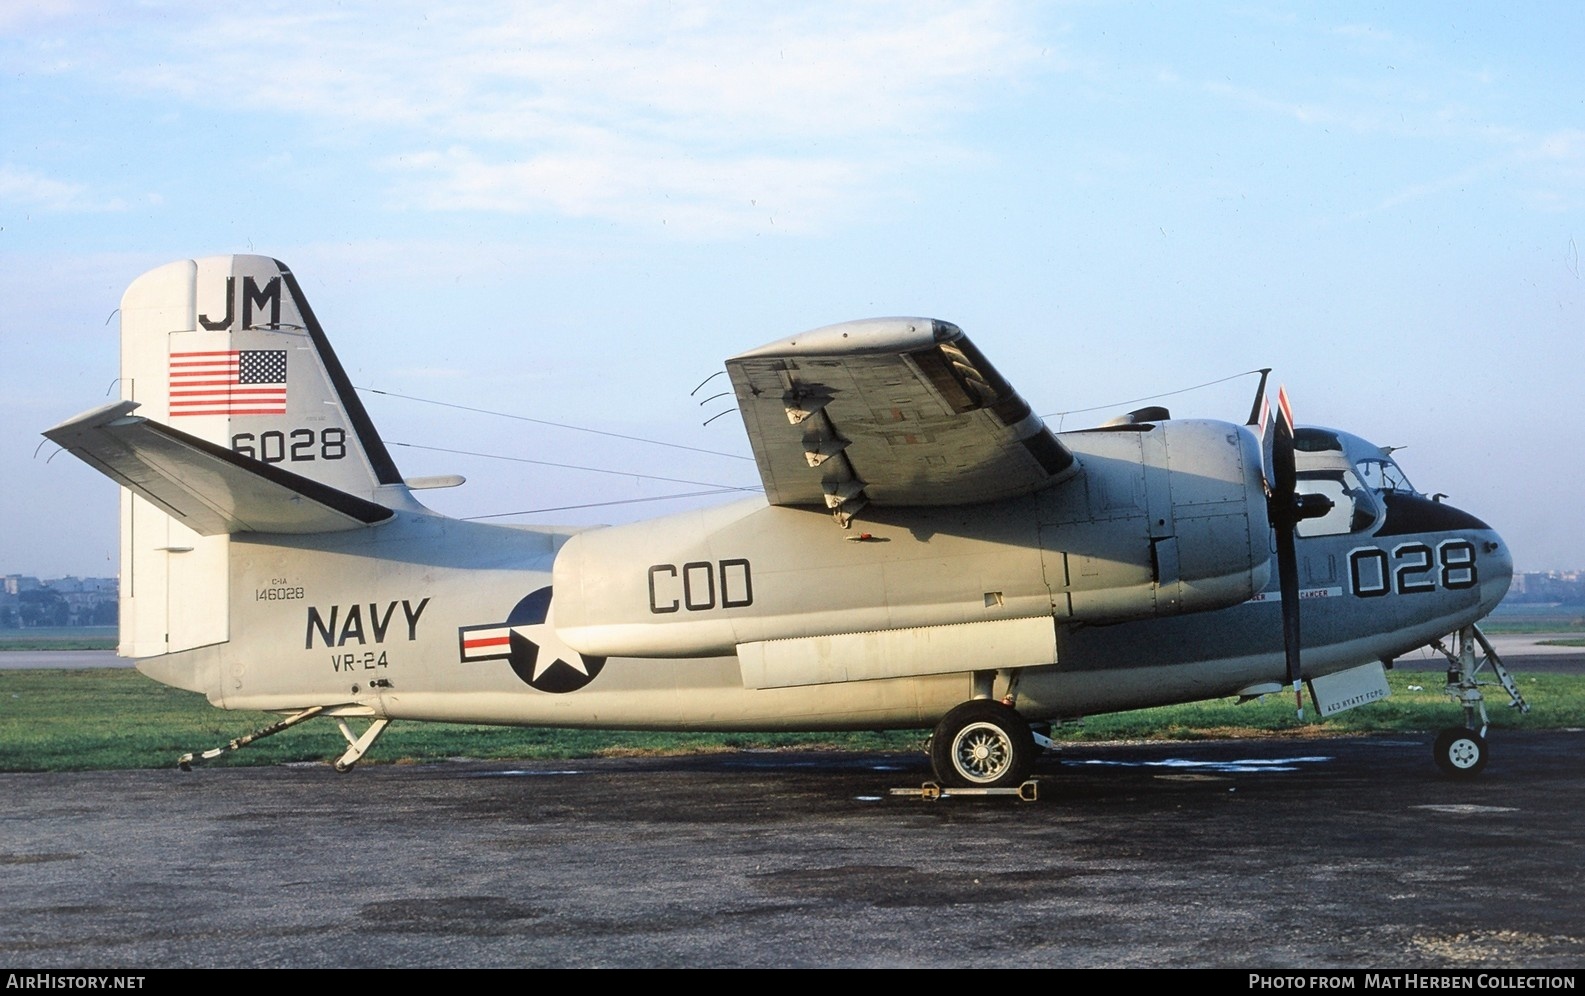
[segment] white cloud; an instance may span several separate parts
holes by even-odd
[[[922,138],[941,144],[988,89],[1035,70],[1041,53],[1019,7],[985,0],[972,3],[766,5],[638,2],[463,5],[454,11],[385,4],[330,10],[292,5],[192,10],[178,30],[148,31],[115,74],[135,87],[214,107],[307,119],[323,141],[400,150],[383,158],[397,202],[437,210],[541,211],[672,228],[692,236],[735,235],[754,227],[812,230],[919,164],[906,159]]]
[[[1232,85],[1221,81],[1208,81],[1202,85],[1211,95],[1238,103],[1261,112],[1288,118],[1305,126],[1320,127],[1338,127],[1362,134],[1382,132],[1404,131],[1409,128],[1376,101],[1361,99],[1350,101],[1333,98],[1296,99],[1283,95],[1275,95],[1253,87]]]
[[[87,187],[81,184],[55,179],[32,171],[0,166],[0,205],[18,208],[60,212],[97,212],[126,210],[126,204],[118,198],[107,199],[94,197]]]
[[[0,35],[17,34],[40,25],[47,24],[82,15],[84,4],[79,0],[29,0],[28,1],[0,5]]]
[[[840,159],[787,156],[699,156],[659,142],[646,143],[601,143],[601,148],[552,151],[521,161],[497,161],[463,148],[419,154],[388,162],[386,167],[403,175],[397,188],[427,208],[519,212],[552,211],[571,217],[594,218],[668,227],[673,233],[689,237],[732,235],[778,227],[788,232],[818,229],[883,171],[868,164]]]

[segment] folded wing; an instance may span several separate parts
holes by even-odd
[[[838,324],[797,335],[730,358],[726,364],[770,503],[782,505],[825,505],[845,527],[865,504],[900,506],[959,505],[1015,497],[1058,483],[1078,472],[1074,457],[955,324],[924,318],[881,318]]]

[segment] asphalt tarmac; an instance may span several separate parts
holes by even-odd
[[[339,967],[1134,967],[1574,970],[1585,964],[1584,732],[1497,731],[1485,774],[1465,782],[1438,773],[1426,737],[1392,736],[1072,746],[1039,767],[1036,799],[891,795],[928,778],[924,756],[784,753],[508,764],[365,765],[343,776],[323,766],[0,776],[0,964],[14,968]]]

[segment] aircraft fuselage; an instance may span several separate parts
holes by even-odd
[[[321,703],[351,714],[505,724],[651,729],[792,730],[929,726],[968,694],[967,672],[1004,668],[996,693],[1016,673],[1018,710],[1037,721],[1230,695],[1284,675],[1280,601],[1261,549],[1194,577],[1189,597],[1222,599],[1222,608],[1184,611],[1184,578],[1161,585],[1160,541],[1152,542],[1147,485],[1132,491],[1131,470],[1109,483],[1096,449],[1135,445],[1139,433],[1070,433],[1088,474],[1085,488],[957,509],[880,509],[843,531],[822,511],[774,507],[754,499],[630,527],[572,531],[470,523],[411,508],[371,530],[301,538],[244,534],[230,538],[229,634],[225,642],[146,660],[139,667],[160,680],[205,693],[221,707],[284,711]],[[1512,560],[1495,531],[1452,506],[1402,495],[1371,531],[1301,538],[1304,669],[1307,678],[1402,654],[1487,613],[1508,587]],[[906,630],[966,651],[942,672],[829,683],[747,686],[733,643],[819,641],[820,633]],[[1033,620],[1053,633],[1055,659],[1035,664],[998,660],[999,646],[978,644],[980,622]],[[647,632],[658,652],[641,657],[590,644],[588,619],[563,629],[564,579],[573,576],[622,641]],[[1263,509],[1228,499],[1197,508],[1223,538],[1236,527],[1252,542],[1269,543]],[[557,560],[587,544],[603,558],[598,572]],[[1184,422],[1187,430],[1239,435],[1238,426]],[[1143,612],[1151,617],[1111,622],[1112,612]],[[1095,501],[1111,501],[1110,518],[1096,516]],[[665,642],[684,632],[702,647]],[[1249,446],[1238,442],[1233,463],[1247,459]]]

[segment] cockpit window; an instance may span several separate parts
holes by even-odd
[[[1331,431],[1319,428],[1306,426],[1297,428],[1294,439],[1295,450],[1312,453],[1343,450],[1343,446],[1337,434]]]
[[[1360,478],[1368,488],[1378,492],[1400,492],[1412,494],[1418,494],[1399,466],[1389,458],[1360,460],[1357,466]]]
[[[1295,528],[1300,537],[1335,535],[1368,530],[1375,524],[1383,509],[1381,503],[1353,472],[1345,470],[1300,473],[1295,486],[1301,494],[1321,494],[1333,501],[1332,508],[1326,515],[1300,521]]]
[[[1394,448],[1377,445],[1361,437],[1339,430],[1310,426],[1295,429],[1295,469],[1300,491],[1323,495],[1332,500],[1334,507],[1327,515],[1300,522],[1296,530],[1300,536],[1333,535],[1356,533],[1375,528],[1385,517],[1384,495],[1420,495],[1391,456]]]

